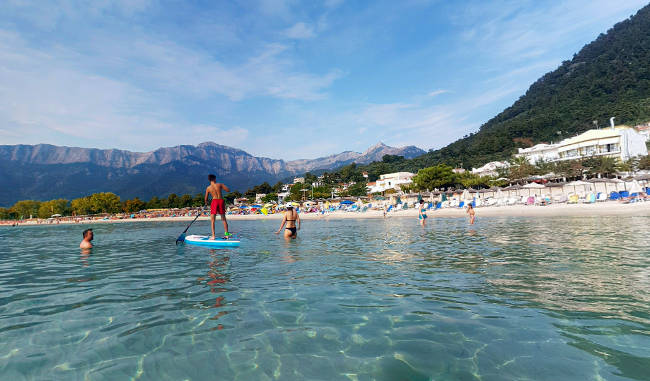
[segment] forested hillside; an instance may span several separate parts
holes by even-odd
[[[507,159],[519,148],[533,143],[557,141],[580,133],[594,127],[594,119],[602,126],[607,125],[610,117],[616,117],[616,124],[630,124],[650,120],[650,5],[643,8],[634,16],[617,24],[605,34],[601,34],[596,40],[582,48],[572,59],[562,63],[560,67],[537,80],[519,100],[483,125],[478,132],[457,141],[441,149],[430,152],[414,159],[401,162],[398,169],[415,170],[440,163],[469,168],[479,166],[489,161]]]

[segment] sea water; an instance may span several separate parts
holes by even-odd
[[[95,224],[95,248],[83,254],[78,247],[84,225],[0,227],[0,380],[524,380],[649,380],[650,368],[650,216],[636,217],[545,218],[479,218],[473,227],[464,219],[429,219],[424,228],[414,219],[304,221],[297,240],[289,242],[274,234],[279,221],[231,221],[231,227],[243,239],[240,248],[216,250],[173,243],[188,222]],[[208,234],[208,222],[197,222],[189,232]]]

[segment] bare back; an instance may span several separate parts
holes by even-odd
[[[298,213],[294,210],[290,210],[292,211],[286,211],[285,214],[286,227],[289,228],[295,228],[296,226],[296,222],[299,218]]]
[[[206,192],[205,197],[207,201],[208,194],[212,196],[212,199],[222,199],[222,190],[226,192],[230,192],[229,191],[228,187],[221,183],[215,183],[211,183],[206,189]]]

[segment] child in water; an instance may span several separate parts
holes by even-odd
[[[424,226],[427,218],[426,209],[424,205],[424,200],[420,200],[419,203],[418,219],[419,219],[421,225]]]
[[[469,203],[467,209],[467,214],[469,215],[470,219],[470,225],[473,225],[475,220],[475,212],[471,203]]]

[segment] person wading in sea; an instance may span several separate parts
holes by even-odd
[[[295,239],[297,236],[297,230],[300,230],[300,225],[301,223],[299,215],[294,209],[291,204],[286,204],[287,209],[284,213],[280,228],[274,233],[278,235],[284,226],[284,235],[285,239]]]
[[[473,207],[471,203],[469,203],[467,209],[467,214],[469,215],[470,221],[470,225],[473,225],[475,220],[475,212]]]
[[[228,238],[232,235],[229,231],[225,213],[225,203],[222,197],[222,191],[229,192],[229,188],[224,184],[216,182],[216,176],[213,174],[209,174],[208,178],[211,184],[206,188],[205,197],[205,204],[208,205],[208,196],[210,195],[212,199],[210,204],[211,210],[211,230],[212,234],[210,239],[215,240],[215,231],[216,215],[219,214],[223,223],[224,229],[224,238]]]

